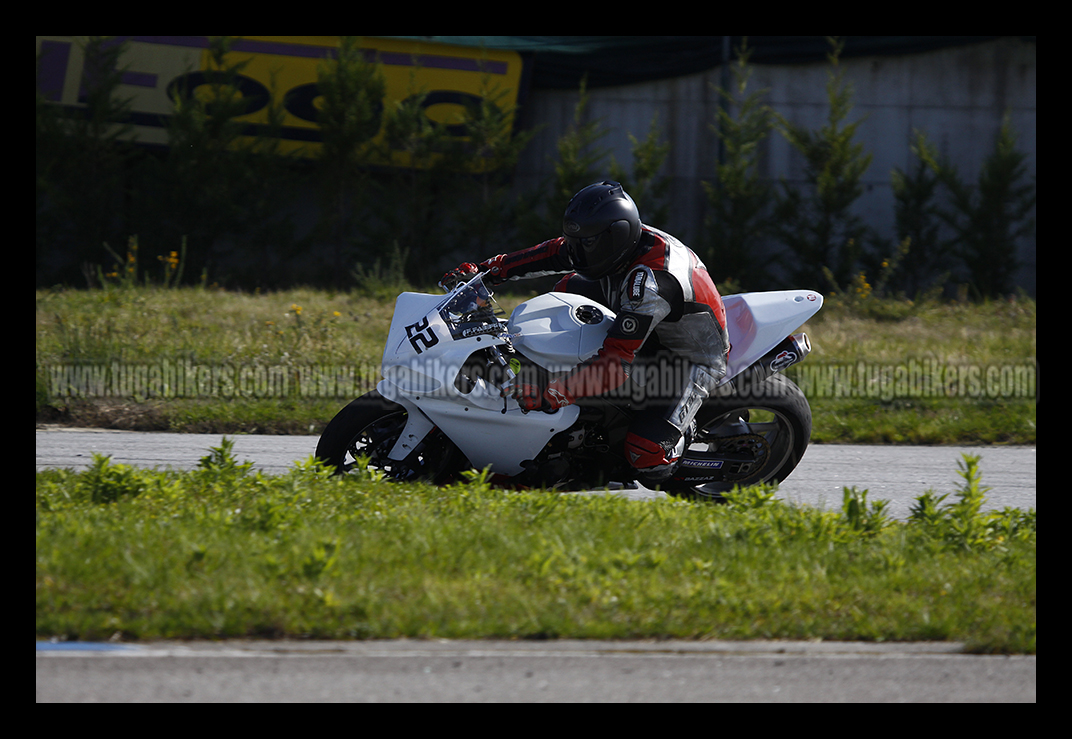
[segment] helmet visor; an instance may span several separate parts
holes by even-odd
[[[567,253],[574,268],[583,274],[589,269],[598,265],[602,260],[601,242],[606,239],[606,234],[602,233],[591,236],[582,237],[566,236]]]
[[[632,252],[634,244],[629,237],[630,228],[627,221],[621,220],[611,223],[606,230],[591,236],[576,236],[564,235],[568,255],[574,268],[584,276],[591,278],[601,277],[622,266]]]

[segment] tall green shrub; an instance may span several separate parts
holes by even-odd
[[[457,185],[462,194],[462,202],[452,223],[454,230],[450,246],[463,259],[483,258],[492,254],[529,246],[521,241],[535,217],[533,196],[512,192],[510,178],[521,154],[538,131],[518,131],[514,123],[519,108],[505,103],[511,91],[493,84],[490,74],[483,77],[480,98],[467,105],[457,152],[458,168]]]
[[[953,228],[956,253],[965,267],[971,285],[980,297],[994,297],[1010,292],[1019,261],[1017,255],[1017,240],[1033,233],[1035,228],[1036,185],[1033,178],[1027,181],[1026,155],[1016,148],[1016,134],[1007,115],[995,138],[993,149],[984,161],[977,182],[972,186],[962,180],[955,166],[941,159],[932,151],[930,155],[931,165],[948,193],[948,204],[942,211],[943,219]]]
[[[604,179],[608,179],[620,182],[636,203],[644,222],[657,226],[665,226],[669,216],[668,200],[669,180],[660,173],[670,151],[670,144],[664,140],[657,114],[653,115],[647,134],[642,140],[631,132],[626,132],[631,144],[631,161],[628,167],[618,162],[610,153],[609,147],[601,146],[600,142],[610,131],[601,119],[590,119],[588,112],[590,98],[586,79],[582,79],[572,124],[557,142],[557,158],[554,164],[554,183],[548,205],[548,220],[557,228],[558,220],[571,198],[582,188]]]
[[[558,217],[565,209],[571,198],[578,190],[603,178],[603,163],[609,152],[608,148],[598,146],[598,142],[609,132],[600,119],[589,119],[587,113],[590,97],[587,88],[587,80],[583,77],[579,90],[579,98],[574,110],[572,126],[557,141],[557,159],[554,164],[554,184],[548,208],[552,217]]]
[[[940,186],[939,178],[930,164],[934,159],[933,149],[922,131],[915,131],[909,147],[915,159],[907,171],[896,167],[891,173],[891,182],[895,203],[895,224],[898,243],[902,246],[896,266],[892,269],[887,286],[893,291],[899,291],[910,297],[925,291],[951,269],[953,264],[950,242],[941,236],[941,214],[938,197]]]
[[[517,110],[503,103],[510,92],[492,84],[492,75],[485,75],[480,95],[457,100],[451,117],[429,116],[430,94],[413,81],[405,99],[384,103],[384,80],[372,62],[363,62],[355,40],[343,39],[338,63],[331,74],[349,76],[351,110],[346,118],[337,115],[338,122],[324,121],[345,131],[344,119],[355,129],[343,138],[353,156],[340,156],[325,148],[324,163],[347,170],[362,198],[347,208],[342,206],[336,221],[352,213],[347,239],[337,240],[341,247],[353,247],[346,253],[352,269],[335,271],[339,275],[356,274],[363,285],[383,266],[377,266],[386,251],[394,255],[393,270],[402,270],[406,279],[419,286],[435,281],[453,252],[463,252],[461,259],[481,258],[515,238],[524,207],[523,200],[510,194],[508,178],[520,154],[535,132],[517,133],[512,125]]]
[[[844,71],[839,62],[843,42],[831,38],[832,49],[828,56],[830,67],[826,88],[829,110],[826,124],[816,130],[791,122],[779,113],[775,115],[778,129],[786,139],[804,158],[805,188],[794,187],[784,182],[775,211],[775,227],[778,238],[790,251],[789,277],[800,286],[840,289],[850,284],[870,231],[860,216],[853,212],[854,205],[863,192],[862,178],[874,158],[854,138],[862,119],[847,123],[853,107],[853,88],[844,78]]]
[[[324,61],[318,68],[317,93],[320,102],[317,115],[322,141],[319,159],[317,182],[321,196],[321,216],[320,231],[330,247],[331,280],[337,283],[347,275],[364,235],[362,227],[373,193],[374,184],[369,169],[372,153],[370,145],[379,132],[382,124],[386,79],[378,64],[366,59],[364,52],[358,45],[358,36],[341,36],[336,57]]]
[[[392,103],[386,108],[384,121],[385,143],[393,155],[402,155],[405,159],[404,166],[391,168],[384,176],[378,216],[383,225],[381,241],[396,244],[408,257],[408,273],[417,284],[427,284],[443,273],[437,269],[438,258],[445,249],[449,217],[458,204],[459,192],[456,185],[457,165],[452,134],[447,126],[433,120],[426,114],[427,91],[413,86],[407,99]]]
[[[627,133],[631,143],[632,165],[631,172],[612,159],[609,169],[611,178],[620,182],[634,200],[644,222],[659,227],[665,227],[669,218],[668,193],[670,181],[660,173],[671,148],[669,143],[663,140],[662,133],[656,113],[652,119],[647,135],[641,140],[631,133]]]
[[[131,130],[128,120],[132,101],[118,94],[122,78],[122,59],[128,45],[103,36],[90,36],[82,44],[84,63],[80,84],[79,111],[67,111],[45,98],[40,89],[36,90],[36,259],[39,276],[43,273],[71,282],[80,281],[83,268],[104,258],[102,243],[118,244],[125,242],[127,227],[122,211],[129,191],[128,173],[137,158],[136,150],[125,141]]]
[[[748,91],[752,69],[748,62],[750,51],[743,44],[731,69],[734,81],[732,89],[717,88],[722,101],[715,124],[711,126],[720,141],[722,154],[716,168],[715,180],[702,182],[709,208],[706,216],[705,263],[717,281],[730,279],[743,286],[755,286],[765,281],[766,275],[757,255],[760,246],[769,234],[769,217],[774,193],[771,184],[760,176],[760,146],[773,129],[773,112],[763,101],[766,90]]]
[[[187,238],[191,277],[210,272],[223,279],[229,275],[215,273],[220,269],[229,270],[237,279],[270,280],[268,245],[290,232],[286,223],[285,196],[286,164],[271,128],[281,125],[284,110],[271,93],[264,103],[268,113],[269,130],[251,137],[247,122],[238,120],[261,102],[244,95],[240,77],[248,61],[234,61],[232,50],[236,38],[214,35],[209,42],[209,64],[205,71],[184,77],[169,91],[175,106],[168,125],[169,151],[148,179],[136,211],[149,214],[141,220],[135,232],[164,251],[175,248],[183,237]]]

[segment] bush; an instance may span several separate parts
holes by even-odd
[[[863,192],[862,178],[873,158],[871,154],[865,154],[863,145],[852,141],[862,120],[846,123],[853,106],[853,93],[838,62],[844,43],[831,38],[832,49],[828,57],[831,66],[826,87],[829,109],[826,125],[815,131],[775,114],[779,130],[804,159],[805,188],[795,188],[784,182],[775,208],[776,236],[787,247],[791,258],[789,273],[794,284],[820,289],[841,288],[849,285],[871,231],[851,209]]]
[[[765,91],[747,92],[751,69],[748,64],[749,51],[742,45],[732,71],[735,81],[734,90],[718,89],[722,102],[717,115],[717,125],[711,126],[718,136],[723,153],[716,167],[716,181],[703,183],[710,210],[706,218],[705,262],[716,281],[729,280],[751,288],[768,280],[769,264],[759,257],[759,248],[770,235],[769,220],[774,194],[772,186],[759,175],[759,146],[773,129],[773,111],[762,102]]]
[[[1035,221],[1036,190],[1034,181],[1026,182],[1025,154],[1017,150],[1015,132],[1007,115],[995,139],[993,149],[984,162],[976,186],[969,186],[960,177],[956,167],[941,159],[931,146],[923,148],[928,162],[947,192],[948,202],[940,212],[943,218],[954,230],[953,248],[967,271],[969,281],[978,297],[995,297],[1008,294],[1012,289],[1012,280],[1019,266],[1016,254],[1018,238],[1034,233]]]

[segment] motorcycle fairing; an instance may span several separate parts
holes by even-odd
[[[498,333],[489,311],[482,314],[483,328],[474,317],[487,305],[479,304],[487,290],[476,280],[444,297],[404,292],[398,297],[381,367],[384,379],[376,387],[383,396],[404,406],[408,412],[407,424],[388,457],[403,460],[435,426],[440,428],[461,450],[477,470],[490,465],[497,474],[514,475],[524,471],[523,462],[534,458],[553,435],[568,428],[576,421],[581,409],[571,405],[552,413],[523,413],[515,399],[502,397],[499,390],[478,377],[466,393],[454,381],[467,359],[480,349],[507,344],[505,325]],[[539,334],[534,326],[522,322],[517,328]],[[564,337],[571,339],[576,353],[577,337]]]
[[[403,460],[413,449],[413,440],[420,441],[434,425],[444,432],[458,447],[476,470],[490,467],[493,472],[510,476],[523,473],[527,461],[534,459],[554,435],[567,429],[575,423],[580,413],[579,406],[567,406],[553,413],[535,412],[524,415],[513,400],[514,409],[502,414],[503,401],[496,393],[494,398],[487,394],[487,386],[481,380],[470,396],[480,393],[486,397],[472,399],[483,402],[461,405],[449,398],[425,395],[417,399],[401,396],[395,400],[407,408],[409,418],[401,437],[388,457]],[[494,402],[498,410],[486,407]]]
[[[786,290],[780,291],[745,293],[723,296],[723,302],[726,310],[728,335],[731,346],[728,357],[726,374],[720,383],[725,384],[759,360],[769,351],[789,336],[820,310],[823,303],[823,296],[817,292],[805,290]]]

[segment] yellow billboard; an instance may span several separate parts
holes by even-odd
[[[235,120],[245,123],[250,136],[277,135],[284,152],[314,157],[321,139],[316,116],[318,97],[317,82],[319,65],[333,58],[339,46],[338,36],[236,36],[227,59],[227,65],[244,64],[235,82],[248,110]],[[423,92],[424,114],[449,128],[460,121],[465,105],[495,90],[497,105],[508,111],[517,103],[522,76],[522,58],[513,51],[459,47],[422,41],[360,36],[360,46],[369,61],[377,62],[386,82],[385,107]],[[132,100],[132,137],[140,143],[167,145],[167,121],[173,112],[176,96],[197,94],[197,87],[211,81],[209,36],[116,36],[114,42],[127,44],[120,62],[122,73],[118,97]],[[85,36],[37,36],[38,88],[46,101],[74,109],[84,106],[83,72]],[[273,101],[284,113],[281,127],[270,127],[268,111]]]

